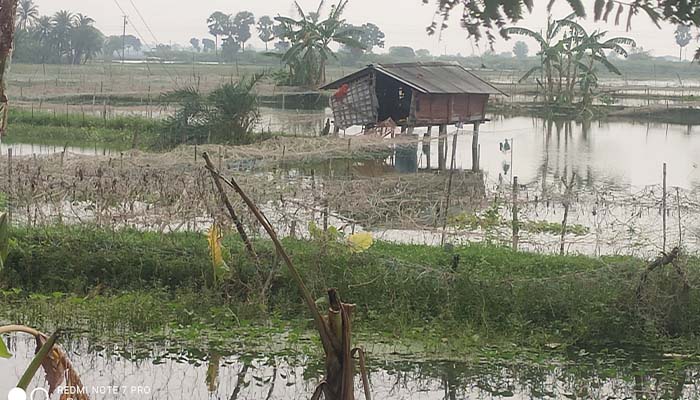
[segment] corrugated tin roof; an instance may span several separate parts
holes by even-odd
[[[420,92],[428,94],[504,94],[503,92],[466,69],[457,63],[431,62],[427,63],[411,63],[372,65],[327,85],[320,89],[335,89],[361,75],[373,70],[402,82]]]

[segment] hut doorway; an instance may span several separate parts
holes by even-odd
[[[379,106],[378,113],[379,121],[384,121],[390,118],[400,124],[408,119],[411,113],[411,106],[413,95],[413,90],[409,87],[401,82],[391,78],[383,74],[376,74],[376,92]]]

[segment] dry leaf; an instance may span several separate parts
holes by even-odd
[[[89,396],[84,391],[83,385],[78,375],[74,370],[65,352],[56,345],[55,345],[43,361],[42,366],[45,372],[45,376],[49,386],[49,395],[53,394],[56,389],[65,381],[66,392],[61,395],[60,400],[89,400]],[[48,340],[47,336],[40,335],[35,337],[37,346],[36,350],[37,354],[41,348]]]

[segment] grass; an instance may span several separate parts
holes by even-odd
[[[678,338],[691,339],[700,333],[700,302],[695,285],[683,293],[675,274],[662,270],[653,273],[644,289],[644,300],[638,303],[635,294],[636,286],[646,261],[633,258],[621,257],[592,258],[580,256],[551,256],[527,253],[515,253],[505,248],[476,245],[457,247],[451,250],[419,245],[402,245],[380,242],[364,253],[352,253],[345,245],[319,240],[308,241],[286,240],[285,245],[313,292],[320,298],[328,287],[337,287],[345,300],[357,304],[357,323],[379,331],[402,335],[410,331],[432,327],[441,332],[460,332],[488,340],[504,337],[519,343],[562,343],[566,345],[608,345],[653,344],[661,339]],[[277,317],[286,320],[307,319],[307,313],[287,271],[281,267],[271,244],[266,241],[255,242],[262,263],[258,269],[246,257],[242,244],[230,235],[223,242],[228,252],[227,261],[234,272],[231,280],[222,287],[212,287],[211,269],[206,241],[202,234],[162,234],[58,227],[46,229],[20,229],[12,231],[15,241],[2,276],[5,288],[15,287],[32,294],[70,293],[78,297],[145,292],[159,293],[194,314],[205,314],[222,306],[241,318]],[[690,282],[700,279],[700,262],[688,258],[685,262]],[[273,270],[271,286],[261,295],[261,282]],[[183,293],[189,293],[202,308],[193,308]],[[154,314],[177,322],[180,318],[154,310]]]
[[[58,114],[11,109],[9,118],[10,122],[5,139],[9,142],[26,142],[63,145],[67,143],[74,146],[84,145],[91,146],[97,143],[109,147],[124,149],[135,147],[142,148],[154,148],[158,142],[163,130],[162,122],[136,117],[113,117],[105,119],[98,117],[75,114]]]

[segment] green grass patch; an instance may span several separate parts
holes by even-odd
[[[479,245],[462,246],[449,250],[427,246],[378,242],[365,253],[353,253],[345,245],[324,240],[285,240],[285,246],[312,291],[321,299],[329,286],[338,288],[344,299],[357,305],[357,321],[378,330],[400,334],[418,327],[441,326],[443,331],[461,331],[484,338],[506,338],[519,342],[610,345],[649,344],[664,338],[693,338],[700,333],[700,290],[694,284],[685,290],[670,266],[652,273],[643,288],[643,301],[637,301],[636,291],[640,276],[647,263],[643,260],[627,257],[552,256],[530,253],[517,253],[505,248]],[[225,237],[226,259],[233,272],[231,279],[220,286],[214,286],[208,249],[204,235],[190,233],[162,234],[128,231],[108,231],[83,227],[78,228],[16,229],[12,233],[14,241],[1,282],[8,288],[19,288],[32,294],[72,293],[80,296],[141,291],[155,291],[187,303],[178,292],[199,293],[198,300],[206,305],[226,307],[241,315],[272,316],[292,320],[308,317],[299,292],[270,242],[263,240],[254,243],[262,261],[258,267],[249,260],[241,243],[232,234]],[[690,283],[700,280],[700,264],[696,258],[682,260]],[[271,284],[263,296],[260,285],[272,273]]]

